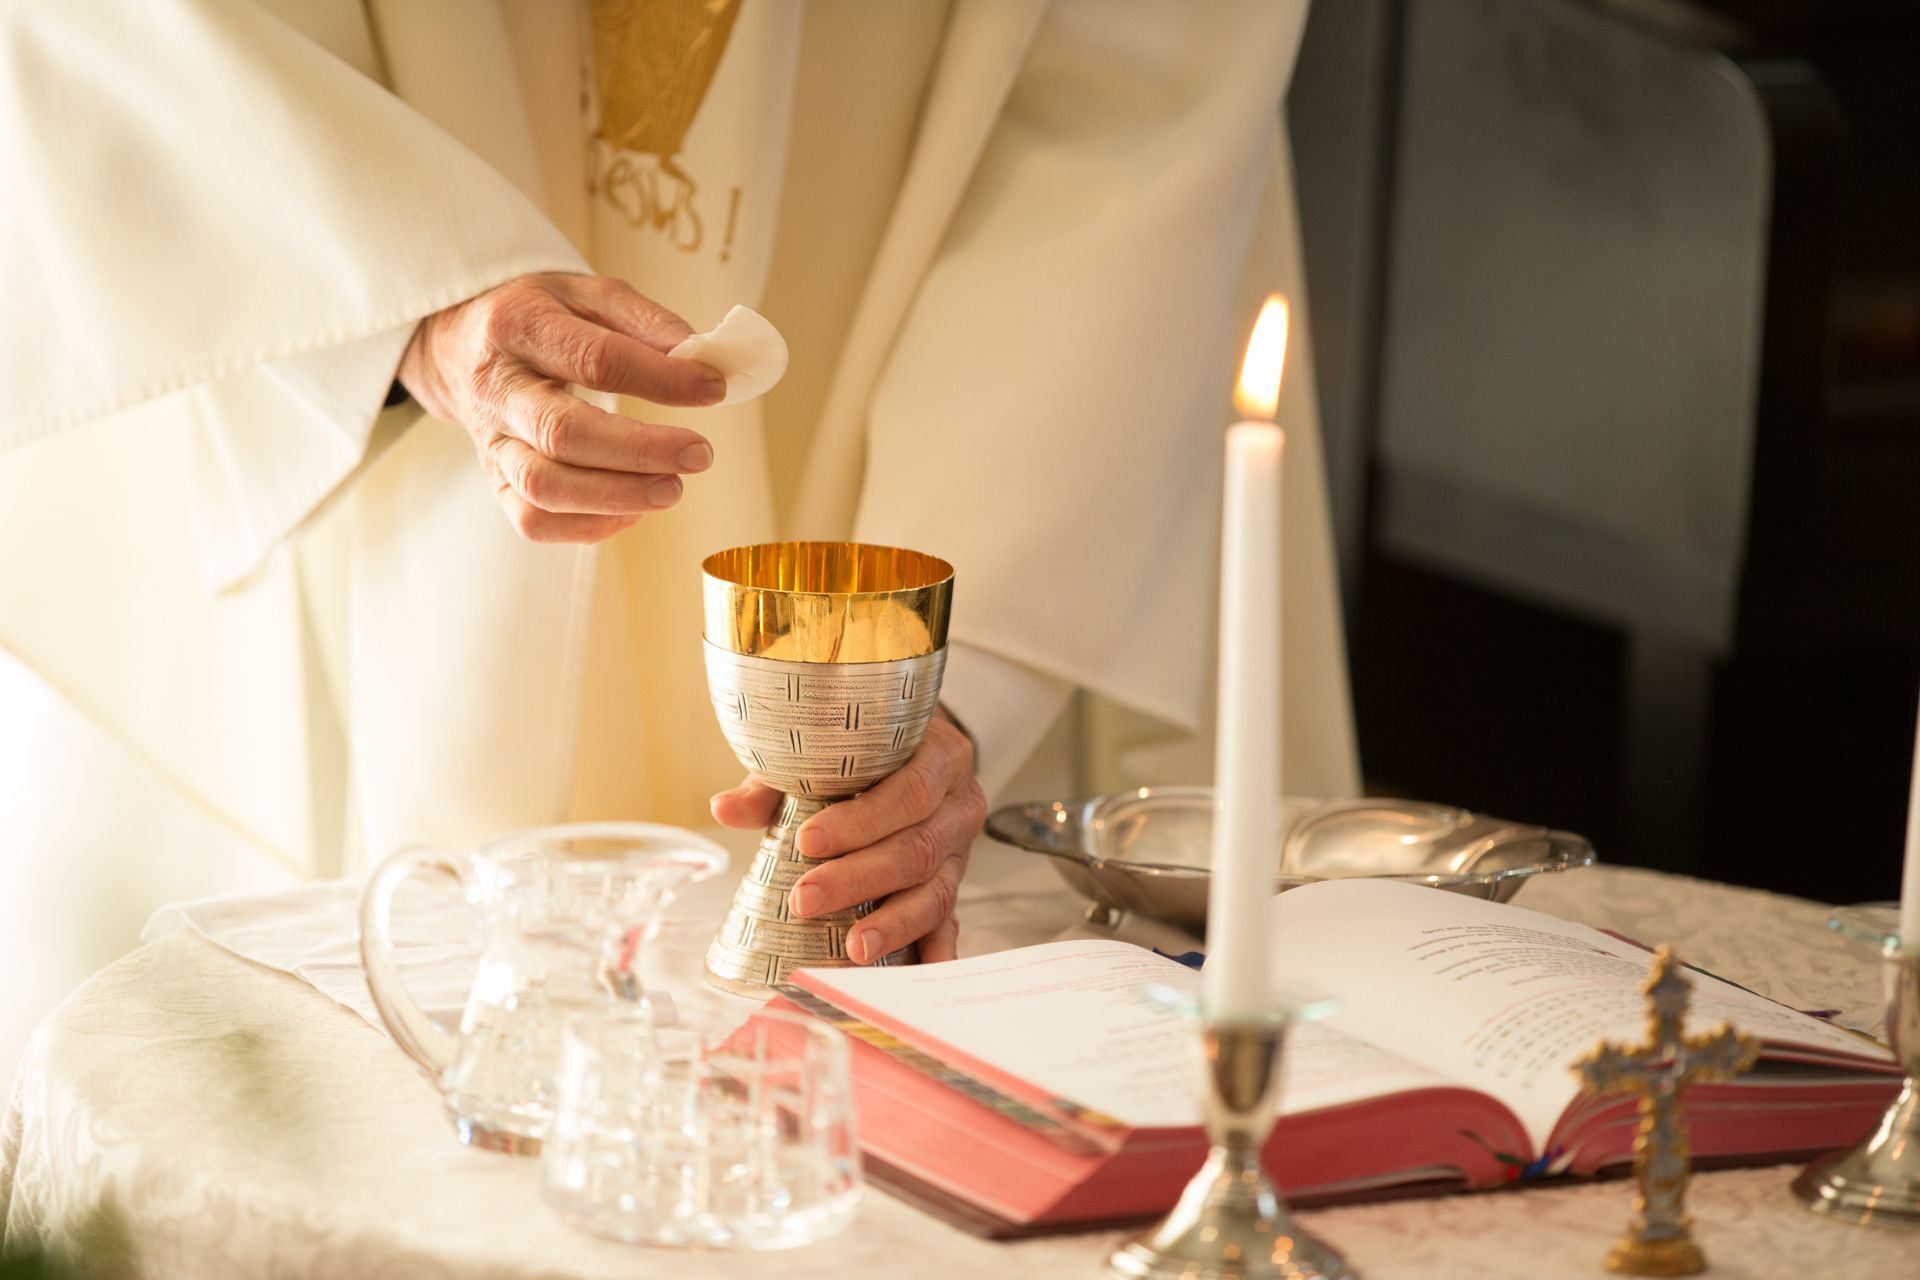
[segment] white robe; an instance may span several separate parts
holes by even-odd
[[[9,884],[50,901],[48,858],[60,857],[98,898],[93,929],[41,964],[47,998],[113,954],[158,898],[348,869],[404,841],[461,842],[513,824],[606,814],[697,823],[708,792],[739,777],[711,721],[699,670],[698,558],[721,545],[785,536],[849,537],[921,547],[958,567],[947,702],[976,735],[989,785],[1004,784],[1080,689],[1079,779],[1092,785],[1128,772],[1119,748],[1148,742],[1153,782],[1205,776],[1221,434],[1240,341],[1264,292],[1292,294],[1296,334],[1279,418],[1290,430],[1286,500],[1287,787],[1307,794],[1351,791],[1355,772],[1282,107],[1305,3],[1177,4],[1133,0],[745,3],[671,157],[587,142],[578,99],[600,55],[574,6],[543,1],[102,0],[56,5],[0,0],[8,77],[0,81],[0,376],[14,397],[0,440],[0,617],[0,756],[26,751],[58,788],[0,782]],[[765,401],[692,412],[626,404],[637,417],[695,425],[715,441],[717,461],[677,507],[596,550],[528,546],[511,535],[459,429],[378,407],[410,329],[422,316],[527,271],[589,269],[620,275],[702,328],[737,301],[758,307],[789,335],[794,371]],[[131,773],[88,816],[85,858],[56,851],[62,804]]]

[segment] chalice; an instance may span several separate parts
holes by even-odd
[[[877,902],[803,920],[790,914],[789,890],[816,861],[799,854],[794,841],[801,824],[827,806],[862,792],[909,761],[935,713],[944,666],[953,572],[944,560],[910,550],[848,542],[784,542],[737,547],[711,555],[703,563],[706,672],[715,713],[728,743],[748,772],[784,794],[704,961],[709,981],[731,992],[760,996],[801,967],[848,966],[847,933]],[[889,965],[916,963],[917,949],[911,945],[872,962]]]

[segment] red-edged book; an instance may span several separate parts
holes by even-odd
[[[1280,1120],[1266,1149],[1266,1164],[1297,1203],[1492,1187],[1531,1177],[1595,1174],[1629,1162],[1638,1113],[1631,1096],[1583,1096],[1569,1064],[1601,1039],[1636,1043],[1645,1033],[1646,951],[1607,934],[1531,911],[1392,882],[1345,880],[1310,885],[1272,899],[1276,989],[1337,999],[1333,1015],[1289,1030]],[[861,1146],[876,1181],[983,1234],[1002,1236],[1107,1225],[1154,1216],[1168,1209],[1207,1151],[1197,1119],[1196,1032],[1165,993],[1197,990],[1197,972],[1127,942],[1082,940],[1046,944],[928,967],[802,970],[772,1007],[797,1007],[849,1031]],[[1751,1163],[1801,1158],[1863,1137],[1900,1082],[1888,1052],[1867,1039],[1695,970],[1690,1029],[1727,1021],[1763,1041],[1760,1065],[1736,1082],[1693,1086],[1684,1097],[1696,1163]]]

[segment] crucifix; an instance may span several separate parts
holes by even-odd
[[[1696,1274],[1707,1267],[1703,1253],[1691,1237],[1684,1201],[1689,1173],[1690,1145],[1681,1107],[1681,1091],[1690,1083],[1729,1079],[1750,1067],[1758,1054],[1758,1042],[1723,1025],[1708,1033],[1687,1037],[1683,1027],[1691,989],[1670,946],[1658,950],[1643,990],[1650,1001],[1648,1038],[1644,1044],[1625,1046],[1604,1042],[1573,1067],[1587,1093],[1630,1091],[1640,1095],[1640,1123],[1634,1149],[1638,1193],[1629,1232],[1613,1248],[1606,1261],[1607,1269],[1632,1275],[1673,1276]]]

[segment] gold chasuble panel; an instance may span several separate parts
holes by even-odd
[[[590,192],[620,212],[632,225],[651,227],[682,252],[697,253],[714,240],[717,209],[701,207],[699,181],[678,161],[687,136],[707,96],[739,15],[741,0],[590,0],[591,135],[596,143],[590,169]],[[727,196],[725,222],[718,227],[720,260],[728,260],[742,192],[735,186]]]

